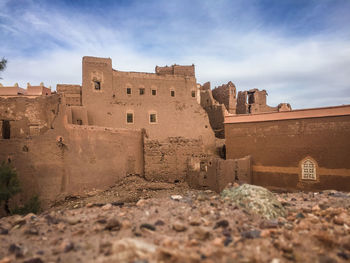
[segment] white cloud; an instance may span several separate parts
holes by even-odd
[[[128,20],[122,25],[110,23],[110,19],[103,21],[82,13],[73,14],[58,10],[38,7],[28,8],[23,16],[14,18],[3,9],[0,16],[8,18],[5,23],[0,24],[0,31],[13,40],[0,47],[0,51],[9,59],[8,68],[2,74],[2,83],[9,86],[18,81],[23,88],[28,81],[35,85],[43,81],[47,85],[55,87],[57,83],[81,83],[81,57],[87,55],[91,56],[112,57],[114,68],[121,70],[153,72],[155,66],[175,63],[180,64],[195,64],[198,82],[212,81],[212,87],[226,83],[230,80],[236,84],[238,91],[254,88],[265,89],[269,92],[269,103],[274,106],[280,102],[290,102],[294,108],[324,106],[350,103],[350,38],[340,38],[329,34],[309,36],[288,36],[277,30],[273,32],[263,29],[257,20],[253,20],[255,9],[246,10],[251,19],[246,19],[245,23],[249,23],[250,30],[246,31],[240,28],[239,20],[233,28],[226,25],[221,12],[224,5],[217,9],[207,2],[203,7],[212,24],[196,22],[195,26],[189,26],[189,19],[170,15],[166,24],[157,24],[157,19],[150,21],[145,18],[139,17]],[[34,42],[34,49],[24,56],[21,47],[30,48]],[[141,9],[133,12],[142,13]]]

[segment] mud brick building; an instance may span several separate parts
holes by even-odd
[[[151,180],[160,180],[169,182],[184,181],[186,176],[188,158],[216,156],[215,136],[210,126],[207,113],[198,103],[198,90],[195,75],[194,66],[184,66],[156,67],[155,73],[122,72],[112,69],[112,59],[84,57],[82,65],[83,70],[82,85],[68,84],[57,84],[57,93],[48,92],[42,84],[34,89],[29,84],[26,90],[19,88],[17,84],[13,87],[0,87],[0,160],[9,160],[16,168],[25,188],[22,195],[24,200],[36,192],[46,204],[62,195],[77,194],[95,188],[107,188],[128,174],[137,174]]]
[[[194,65],[185,66],[175,65],[162,67],[156,66],[154,73],[124,72],[112,68],[112,60],[108,58],[82,57],[82,84],[59,84],[53,92],[42,83],[37,86],[27,85],[27,89],[22,89],[16,84],[11,87],[0,86],[0,161],[8,161],[16,168],[23,186],[22,201],[38,193],[44,206],[63,196],[83,193],[94,188],[106,189],[128,175],[139,175],[151,181],[162,181],[171,182],[186,181],[194,188],[209,188],[219,191],[229,182],[238,181],[285,189],[322,189],[329,188],[349,190],[349,149],[350,121],[349,106],[293,111],[288,103],[282,103],[275,107],[266,105],[266,91],[252,90],[237,93],[235,85],[229,82],[211,90],[209,81],[201,86],[196,80]]]
[[[309,190],[334,189],[350,191],[350,105],[344,106],[297,110],[286,112],[279,112],[248,115],[230,115],[225,117],[225,126],[227,158],[231,159],[240,158],[249,154],[252,158],[252,183],[272,188],[287,190],[294,190],[298,189]]]

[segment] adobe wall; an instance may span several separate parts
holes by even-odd
[[[224,104],[221,104],[214,99],[213,96],[210,86],[210,82],[206,82],[200,88],[200,104],[205,110],[207,112],[210,124],[217,138],[223,138],[225,137],[224,132],[224,123],[223,125],[225,113],[227,112],[227,111]]]
[[[175,64],[176,65],[160,67],[158,66],[155,67],[155,73],[159,75],[179,75],[195,77],[195,70],[194,65],[188,66],[177,65]]]
[[[19,91],[19,87],[17,86],[2,86],[0,83],[0,96],[17,96],[17,95]]]
[[[27,97],[28,96],[47,96],[51,95],[51,89],[46,87],[42,85],[38,86],[32,86],[28,84],[26,92]]]
[[[343,116],[325,116],[309,117],[304,114],[314,115],[319,113],[313,110],[295,111],[285,113],[279,113],[255,115],[244,117],[227,117],[225,125],[227,159],[234,159],[251,154],[253,162],[253,183],[267,187],[294,190],[298,189],[309,190],[335,189],[339,190],[350,191],[350,156],[349,152],[350,146],[350,114]],[[318,165],[316,173],[318,177],[317,181],[307,181],[301,180],[301,161],[307,157],[311,157]],[[294,119],[280,119],[263,121],[270,117],[279,118],[291,116],[290,114],[298,114],[305,117]],[[329,111],[330,109],[320,109],[320,113]],[[341,106],[334,110],[342,110]]]
[[[187,168],[188,159],[195,157],[205,157],[209,156],[205,147],[206,147],[201,139],[192,139],[181,137],[170,137],[166,140],[160,141],[159,140],[149,139],[145,138],[144,145],[145,178],[149,180],[173,182],[185,180]]]
[[[212,94],[213,98],[221,104],[224,104],[226,108],[229,113],[234,114],[236,113],[236,106],[237,102],[236,95],[236,88],[234,84],[230,81],[228,83],[217,87],[212,90]]]
[[[58,96],[51,97],[31,99],[25,98],[13,98],[12,104],[16,106],[12,108],[17,117],[29,112],[21,107],[44,107],[50,102],[55,106],[59,107],[54,120],[51,124],[52,128],[42,132],[39,136],[16,137],[9,139],[0,139],[0,161],[10,159],[12,164],[17,170],[23,190],[20,197],[23,201],[35,194],[39,195],[45,207],[59,196],[74,194],[80,194],[93,188],[107,188],[128,174],[143,174],[143,153],[142,134],[140,130],[130,130],[68,124],[68,117],[66,113],[70,109],[58,104]],[[47,108],[47,114],[51,114],[50,108]],[[42,113],[43,119],[46,114]],[[3,107],[3,100],[0,104]],[[58,139],[62,137],[62,142]]]
[[[261,113],[274,112],[291,111],[292,109],[289,103],[281,103],[275,107],[268,106],[266,100],[267,94],[266,90],[252,89],[248,91],[242,91],[238,92],[236,114],[254,114]]]
[[[200,189],[210,189],[217,192],[221,192],[229,183],[233,183],[235,182],[241,184],[246,183],[251,184],[251,160],[250,156],[246,156],[246,157],[238,159],[230,159],[226,160],[218,158],[191,158],[188,163],[188,166],[186,180],[190,187]]]
[[[0,98],[0,137],[2,133],[2,120],[9,120],[11,128],[11,138],[25,138],[29,136],[34,136],[40,134],[42,134],[51,128],[51,123],[55,118],[58,111],[58,103],[59,99],[58,96],[40,97],[31,98],[18,96],[16,97]]]
[[[62,84],[57,84],[56,89],[57,93],[61,95],[63,105],[64,104],[70,106],[81,106],[82,104],[82,88],[80,85]]]
[[[175,137],[179,136],[196,139],[202,137],[204,144],[213,144],[214,140],[214,135],[210,127],[207,114],[197,102],[196,96],[192,98],[192,92],[197,92],[196,81],[195,77],[187,77],[176,75],[160,75],[153,73],[146,73],[124,72],[112,70],[110,59],[103,59],[97,58],[83,57],[83,106],[87,107],[89,123],[97,126],[116,127],[131,129],[146,129],[149,139],[165,140],[169,137]],[[126,118],[127,112],[132,112],[134,116],[134,124],[127,123]],[[95,91],[92,80],[95,78],[101,82],[101,89]],[[150,123],[148,115],[153,112],[157,114],[157,123]],[[131,88],[131,94],[127,94],[126,89]],[[144,89],[144,94],[140,95],[140,88]],[[171,97],[171,91],[175,91],[175,96]],[[152,95],[152,89],[156,91],[156,95]]]
[[[70,114],[69,118],[69,122],[70,124],[83,125],[89,125],[88,120],[88,116],[87,112],[86,107],[80,106],[73,106],[69,107],[66,108],[69,108],[69,113],[66,114]]]

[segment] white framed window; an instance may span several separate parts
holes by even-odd
[[[302,171],[302,175],[301,179],[304,180],[317,180],[316,168],[317,166],[315,162],[309,158],[306,158],[302,163],[301,167]]]

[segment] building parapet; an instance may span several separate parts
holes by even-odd
[[[225,124],[243,123],[254,122],[274,121],[281,120],[297,119],[310,118],[315,118],[335,116],[341,116],[350,115],[350,105],[344,105],[340,106],[336,106],[319,108],[315,108],[295,110],[283,112],[257,113],[259,114],[229,115],[225,115]]]
[[[175,64],[171,66],[166,66],[162,67],[156,66],[155,69],[155,73],[159,75],[175,75],[190,76],[194,77],[195,75],[195,69],[194,64],[193,64],[189,66],[181,65],[177,65]]]
[[[24,88],[19,87],[18,83],[15,83],[14,86],[3,86],[0,82],[0,96],[23,96],[21,95],[28,96],[46,96],[51,95],[51,87],[48,88],[44,86],[43,82],[41,82],[39,86],[33,86],[29,84],[31,83],[27,83],[27,89],[22,89]]]

